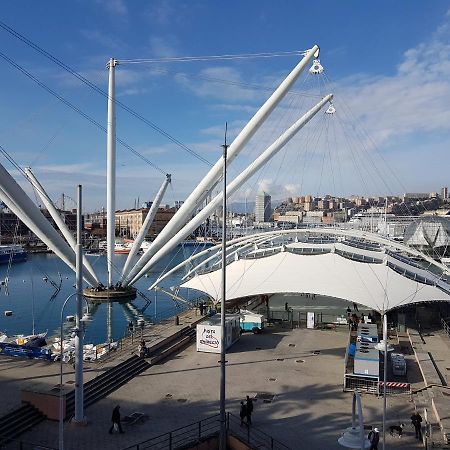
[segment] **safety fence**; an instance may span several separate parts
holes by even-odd
[[[384,382],[376,378],[363,377],[354,375],[346,374],[344,377],[344,391],[352,391],[365,392],[377,395],[383,395],[384,389]],[[400,382],[386,382],[386,394],[392,395],[401,394],[411,394],[411,387],[410,383]]]
[[[145,449],[164,450],[186,449],[197,448],[198,444],[208,441],[210,439],[218,439],[220,432],[220,415],[218,414],[190,424],[128,447],[123,450],[141,450]],[[288,446],[278,441],[262,431],[252,426],[241,426],[241,419],[228,412],[226,415],[226,429],[228,437],[234,436],[249,446],[263,450],[291,450]]]

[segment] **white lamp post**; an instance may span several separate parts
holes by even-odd
[[[360,449],[362,450],[370,447],[370,442],[365,436],[364,429],[364,425],[361,399],[359,393],[355,392],[353,396],[352,409],[352,426],[346,429],[342,436],[338,440],[338,442],[341,446],[352,449]],[[356,425],[356,403],[358,407],[358,418],[359,426]]]
[[[64,450],[64,408],[63,385],[63,337],[64,339],[63,333],[64,311],[66,305],[70,299],[78,294],[78,292],[74,292],[68,296],[64,302],[61,310],[60,321],[60,369],[59,392],[59,447],[58,445],[59,450]],[[89,308],[86,298],[87,312],[79,321],[84,324],[86,322],[91,321],[89,312]],[[77,333],[83,331],[76,327],[75,332]]]
[[[388,352],[395,350],[388,342],[387,329],[387,316],[386,311],[383,315],[383,339],[377,344],[375,346],[376,349],[384,353],[384,362],[383,385],[383,413],[382,424],[383,440],[383,444],[382,448],[385,450],[386,422],[386,407],[387,403],[386,394],[387,368],[387,356]]]

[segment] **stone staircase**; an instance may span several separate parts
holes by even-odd
[[[25,404],[25,405],[0,418],[0,447],[2,447],[12,440],[18,437],[19,435],[45,420],[46,416],[33,406],[29,404]]]

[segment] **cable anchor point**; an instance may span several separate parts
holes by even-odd
[[[316,75],[319,74],[323,73],[324,69],[320,62],[320,59],[315,59],[310,69],[309,68],[309,73]]]

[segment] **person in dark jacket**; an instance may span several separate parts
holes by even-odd
[[[378,428],[375,427],[369,434],[368,437],[369,441],[371,445],[369,450],[378,450],[378,445],[380,437]]]
[[[247,424],[250,425],[251,425],[252,422],[251,417],[253,410],[253,401],[247,394],[246,401],[246,416]]]
[[[416,411],[411,417],[411,421],[415,429],[416,438],[420,440],[422,440],[422,432],[421,428],[422,428],[421,424],[422,422],[422,418],[420,414]]]
[[[244,418],[248,417],[247,416],[247,408],[243,401],[241,401],[240,412],[240,417],[241,421],[240,425],[242,426],[244,423]]]
[[[119,432],[123,434],[124,432],[121,426],[121,422],[120,407],[118,404],[113,410],[112,415],[112,419],[111,417],[112,424],[109,430],[109,434],[112,434],[115,429],[119,431]]]

